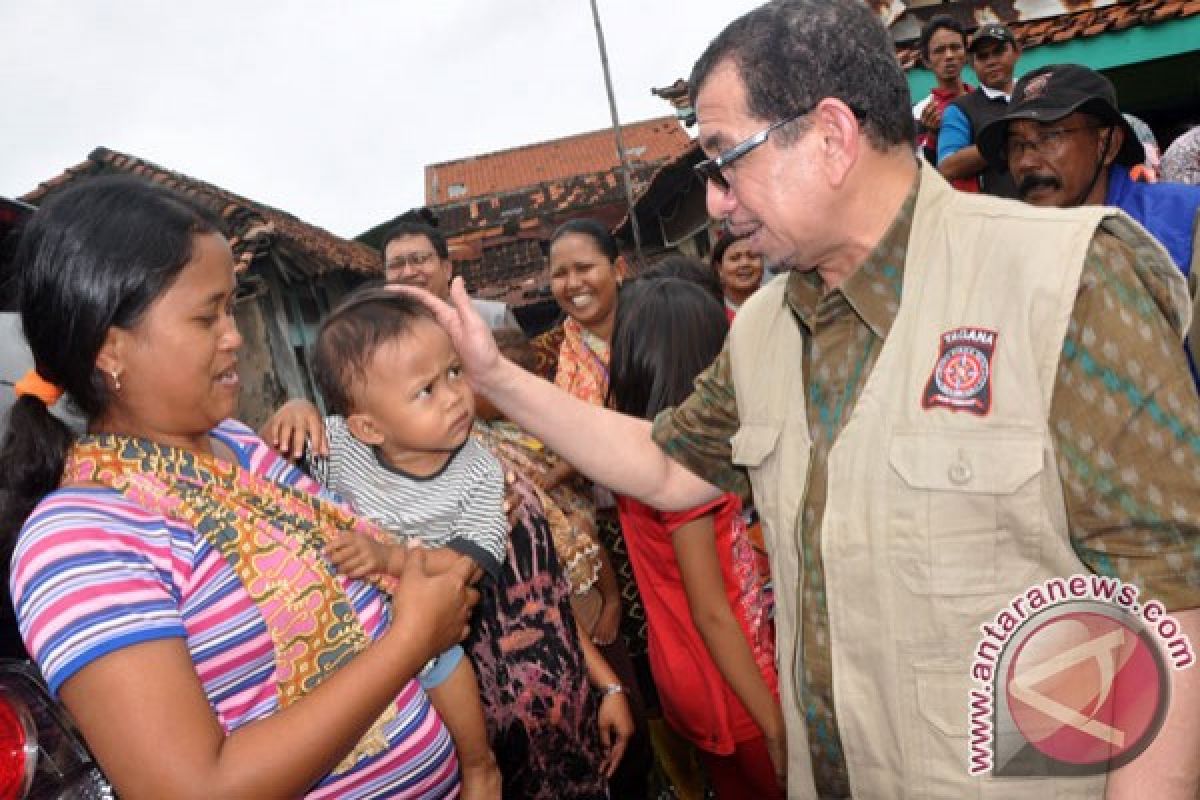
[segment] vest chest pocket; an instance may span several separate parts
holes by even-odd
[[[1041,494],[1042,436],[1034,432],[980,433],[896,433],[889,448],[890,475],[888,480],[889,542],[893,568],[913,594],[955,596],[992,594],[1023,589],[1025,580],[1035,574],[1047,525]]]
[[[773,523],[777,520],[779,483],[779,456],[777,452],[781,431],[780,426],[743,424],[730,439],[733,463],[748,470],[754,491],[754,501],[762,519]],[[765,531],[770,525],[764,524]]]
[[[743,424],[731,438],[732,462],[749,471],[754,495],[753,499],[761,520],[765,545],[770,559],[772,575],[776,589],[776,602],[783,608],[785,618],[791,619],[787,612],[794,611],[795,587],[799,586],[799,549],[795,536],[796,510],[800,506],[797,496],[784,497],[783,492],[801,493],[803,485],[793,485],[786,479],[789,458],[798,458],[802,455],[784,453],[786,439],[780,425]]]

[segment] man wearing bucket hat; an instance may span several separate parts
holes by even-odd
[[[1118,107],[1115,89],[1107,78],[1084,66],[1066,64],[1045,66],[1026,75],[1016,84],[1007,113],[981,129],[978,137],[979,149],[991,165],[1007,166],[1017,186],[1018,197],[1032,204],[1065,208],[1086,205],[1117,206],[1130,215],[1159,240],[1185,275],[1190,275],[1200,253],[1195,246],[1200,212],[1200,188],[1168,183],[1148,184],[1133,181],[1129,171],[1144,160],[1143,145]]]

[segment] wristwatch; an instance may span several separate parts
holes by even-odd
[[[615,694],[623,694],[627,693],[625,687],[617,681],[597,688],[601,695],[602,699]]]

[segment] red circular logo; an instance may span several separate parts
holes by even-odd
[[[1110,607],[1103,610],[1072,610],[1041,622],[1022,639],[1009,662],[1004,685],[1011,717],[1024,740],[1048,758],[1069,765],[1095,765],[1129,761],[1142,751],[1155,736],[1164,716],[1169,684],[1161,653],[1133,617]]]
[[[940,359],[935,372],[935,382],[939,391],[952,398],[968,398],[979,392],[988,378],[988,360],[976,347],[958,346],[950,349]]]

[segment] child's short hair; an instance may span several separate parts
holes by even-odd
[[[325,400],[327,411],[332,414],[347,415],[355,410],[355,394],[365,380],[367,368],[378,349],[386,343],[409,333],[417,320],[434,320],[432,312],[420,301],[404,293],[377,287],[356,290],[346,297],[323,322],[318,333],[313,355],[313,368],[315,380]]]

